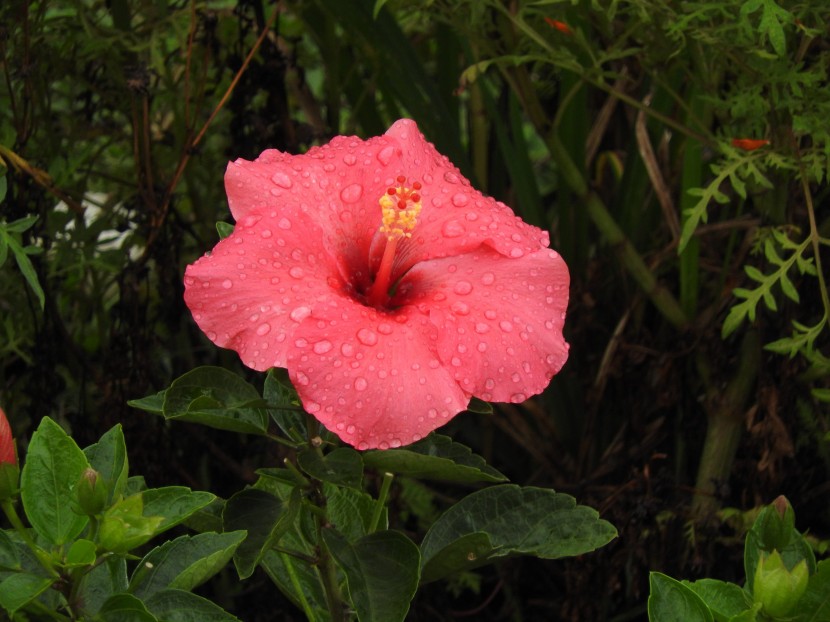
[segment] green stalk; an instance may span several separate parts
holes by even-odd
[[[375,506],[368,530],[369,535],[377,530],[383,510],[385,507],[391,485],[394,478],[394,474],[388,472],[384,472],[380,491]]]
[[[556,163],[562,179],[585,204],[590,218],[606,240],[615,250],[623,265],[660,312],[675,328],[684,329],[688,323],[688,318],[674,296],[669,291],[659,284],[654,276],[599,197],[589,189],[588,185],[556,134],[550,134],[546,141],[550,152]]]
[[[727,480],[730,474],[743,429],[745,405],[758,375],[760,341],[756,330],[750,329],[745,334],[741,344],[737,372],[723,391],[719,377],[708,381],[709,372],[707,363],[701,357],[698,362],[702,377],[708,386],[707,391],[708,417],[707,430],[698,470],[692,507],[692,514],[701,520],[710,517],[718,508],[719,504],[715,493],[718,484]]]

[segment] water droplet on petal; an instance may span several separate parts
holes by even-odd
[[[480,322],[476,324],[475,329],[476,333],[480,334],[484,334],[488,332],[490,329],[489,325],[485,323],[481,322]]]
[[[292,310],[289,315],[290,319],[296,322],[300,322],[311,315],[311,308],[304,306],[300,306]]]
[[[356,157],[352,154],[348,154],[343,157],[343,162],[348,165],[350,166],[354,165],[356,161]]]
[[[341,190],[340,195],[341,200],[345,203],[356,203],[361,198],[363,191],[363,187],[359,184],[355,183],[347,186]]]
[[[292,225],[290,220],[287,218],[283,217],[278,221],[278,225],[280,229],[286,230],[290,229]]]
[[[387,323],[383,322],[385,323],[380,323],[378,326],[378,332],[382,334],[387,335],[391,334],[393,330],[391,325]]]
[[[481,277],[481,282],[485,285],[489,285],[495,282],[495,275],[491,272],[485,272]]]
[[[309,384],[309,379],[307,375],[300,371],[299,370],[296,374],[296,379],[299,384],[304,385],[304,386]]]
[[[265,229],[261,230],[260,235],[262,238],[267,239],[271,237],[272,236],[272,232],[268,229]]]
[[[454,172],[448,171],[444,173],[444,180],[448,183],[454,184],[459,182],[459,178]]]
[[[458,207],[462,207],[467,205],[469,201],[468,195],[464,193],[456,193],[451,199],[452,204]],[[450,181],[447,177],[445,174],[445,180]],[[449,183],[454,183],[453,181]]]
[[[361,328],[357,333],[357,337],[359,341],[365,345],[371,346],[376,344],[378,340],[377,336],[372,330],[365,328]]]
[[[233,284],[232,280],[228,279],[225,279],[222,284],[223,288],[228,289],[232,288]]]
[[[465,229],[463,225],[456,220],[450,220],[445,222],[442,228],[442,235],[447,238],[456,238],[461,236],[465,233]]]
[[[510,250],[509,256],[513,258],[519,258],[523,256],[525,251],[518,247],[515,247]]]
[[[322,340],[314,344],[313,351],[317,354],[321,355],[326,353],[330,351],[333,346],[331,342],[326,340]]]
[[[360,391],[365,391],[368,387],[368,382],[365,378],[361,377],[357,377],[354,382],[354,386],[355,390]]]
[[[465,303],[460,301],[456,301],[451,305],[451,309],[455,314],[464,316],[469,314],[470,310],[469,306]]]
[[[291,188],[293,184],[291,178],[284,172],[278,170],[271,178],[272,182],[281,187],[287,189]]]
[[[473,288],[472,284],[465,280],[461,280],[456,283],[453,289],[454,292],[459,295],[466,295],[470,293]]]
[[[301,279],[304,275],[303,269],[298,266],[293,266],[289,271],[289,275],[294,278],[297,279]]]
[[[511,322],[506,320],[501,320],[503,321],[499,322],[499,327],[505,332],[510,332],[513,330],[513,326]]]
[[[263,336],[269,333],[271,329],[271,327],[269,323],[262,323],[256,330],[256,334],[260,336]]]
[[[379,162],[385,166],[388,165],[395,153],[395,148],[390,145],[385,147],[377,153],[376,157]]]
[[[479,342],[478,347],[477,345],[477,350],[482,353],[486,351],[488,346],[485,342]]]

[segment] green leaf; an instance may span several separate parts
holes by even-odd
[[[327,609],[325,595],[322,588],[316,568],[304,561],[284,553],[268,550],[262,560],[261,566],[268,576],[283,594],[302,611],[309,622],[328,622],[330,618]],[[311,553],[310,549],[304,552]],[[295,546],[291,548],[302,548]]]
[[[505,484],[484,489],[471,494],[446,511],[433,525],[427,533],[421,546],[424,582],[439,579],[453,571],[454,564],[458,564],[458,569],[482,565],[500,557],[524,554],[550,559],[583,554],[606,544],[616,536],[616,531],[611,524],[599,518],[596,511],[586,506],[577,506],[573,497],[546,489]],[[485,552],[477,551],[474,558],[457,559],[457,549],[449,548],[460,538],[482,532],[490,539],[491,549]],[[478,546],[484,541],[479,537],[474,540]]]
[[[28,573],[20,572],[8,576],[0,582],[0,605],[7,613],[12,614],[36,598],[53,584],[52,579]]]
[[[8,232],[21,233],[32,227],[37,221],[39,217],[37,216],[27,216],[8,223],[1,226]]]
[[[220,239],[223,239],[228,237],[233,233],[234,229],[234,225],[223,221],[217,221],[216,224],[216,229]]]
[[[149,612],[143,603],[137,598],[130,594],[116,594],[109,598],[102,606],[99,611],[99,619],[105,622],[159,622],[157,618]]]
[[[335,449],[324,456],[313,449],[307,449],[299,453],[297,457],[298,466],[311,477],[321,481],[352,488],[362,491],[363,463],[360,453],[353,449],[345,447]]]
[[[703,579],[693,582],[681,582],[700,597],[710,610],[716,622],[727,622],[734,616],[751,608],[752,600],[744,589],[735,584],[712,579]]]
[[[817,564],[815,573],[810,576],[807,588],[799,601],[792,615],[801,622],[817,622],[830,620],[830,560],[822,560]]]
[[[263,408],[264,403],[256,389],[234,373],[219,367],[201,367],[185,374],[173,382],[164,395],[163,414],[166,419],[189,421],[224,430],[246,433],[263,434],[267,432],[267,411]]]
[[[122,494],[126,485],[128,476],[128,460],[123,431],[121,425],[117,424],[103,435],[98,442],[88,447],[83,450],[92,468],[96,470],[105,483],[108,490],[108,503],[118,499]]]
[[[145,601],[147,608],[160,620],[167,622],[238,622],[238,618],[225,611],[216,604],[198,595],[178,589],[166,589],[155,593]]]
[[[163,415],[164,399],[167,391],[166,389],[153,395],[133,400],[130,400],[126,403],[131,407],[149,412],[154,414]]]
[[[362,491],[330,485],[325,485],[324,492],[327,502],[327,516],[332,525],[349,540],[353,541],[367,534],[377,502],[372,496]],[[385,507],[379,525],[385,529],[388,521]]]
[[[403,448],[396,449],[368,451],[362,454],[365,466],[381,471],[405,475],[415,478],[463,483],[486,482],[502,482],[508,480],[505,476],[486,464],[483,458],[471,452],[469,448],[453,441],[449,437],[433,433],[422,440]]]
[[[77,505],[74,488],[89,465],[83,452],[58,424],[46,416],[33,435],[29,445],[25,464],[21,474],[21,498],[29,522],[39,535],[55,545],[62,545],[79,535],[88,522],[87,517],[74,512]]]
[[[488,402],[479,399],[475,397],[471,397],[471,399],[466,409],[469,413],[470,412],[478,414],[490,415],[494,412],[492,404]]]
[[[246,489],[235,494],[227,501],[223,514],[224,530],[245,530],[248,534],[246,539],[237,549],[233,557],[237,571],[241,579],[249,578],[270,547],[278,541],[282,535],[293,523],[299,508],[300,490],[296,488],[286,507],[282,501],[268,492],[257,489]]]
[[[325,543],[345,575],[351,602],[361,622],[392,622],[404,620],[418,586],[420,557],[418,547],[402,533],[395,531],[379,531],[366,536],[351,545],[343,535],[332,529],[325,529],[322,533]]]
[[[156,535],[178,524],[187,519],[197,511],[213,502],[217,497],[211,493],[199,491],[192,491],[188,488],[179,486],[171,486],[147,490],[143,492],[144,516],[162,516],[162,521],[156,531]]]
[[[648,616],[650,622],[714,622],[713,615],[701,598],[690,589],[678,581],[658,572],[650,572],[650,594],[648,600]]]
[[[99,565],[94,567],[82,577],[78,591],[78,601],[83,604],[83,613],[88,617],[94,616],[108,599],[115,594],[125,592],[128,584],[127,580],[126,561],[124,557],[110,556]]]
[[[206,533],[193,536],[185,535],[165,543],[149,552],[140,562],[133,573],[129,586],[130,592],[145,601],[151,596],[164,589],[169,588],[190,591],[207,580],[219,571],[229,562],[237,548],[245,538],[247,532],[241,531],[223,533]]]
[[[98,537],[100,545],[105,549],[121,555],[127,554],[131,550],[147,542],[159,531],[159,527],[164,519],[157,515],[145,515],[145,509],[142,497],[143,493],[138,493],[119,501],[105,511],[101,519]]]
[[[97,547],[95,543],[86,539],[78,539],[72,543],[66,555],[66,566],[72,567],[88,566],[94,564],[97,558],[96,549]]]
[[[0,529],[0,570],[21,570],[20,558],[17,552],[17,547],[6,532]]]
[[[292,438],[301,442],[305,437],[306,420],[303,412],[299,405],[299,399],[295,390],[291,384],[286,370],[279,368],[271,368],[266,375],[263,390],[263,398],[268,404],[268,411],[272,419],[288,438]]]

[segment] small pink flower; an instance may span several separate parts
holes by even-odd
[[[0,465],[5,464],[17,464],[17,458],[14,441],[10,425],[2,408],[0,408]]]
[[[245,365],[257,370],[286,366],[305,409],[343,440],[359,449],[395,447],[415,442],[466,408],[472,395],[488,401],[520,402],[542,391],[566,361],[569,347],[561,334],[568,300],[569,273],[563,259],[549,247],[548,233],[521,221],[507,206],[474,190],[447,158],[426,141],[412,120],[399,120],[382,136],[365,141],[342,136],[299,157],[268,149],[254,162],[239,159],[229,165],[225,179],[230,209],[237,222],[233,233],[185,271],[185,299],[198,325],[215,344],[237,351]]]

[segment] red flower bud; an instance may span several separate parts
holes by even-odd
[[[770,144],[770,140],[762,139],[736,138],[731,141],[732,146],[733,146],[746,151],[753,151]]]
[[[567,35],[571,35],[572,31],[570,27],[565,23],[545,16],[544,19],[548,25],[562,33]]]
[[[0,464],[17,464],[17,458],[14,441],[9,423],[3,410],[0,407]]]

